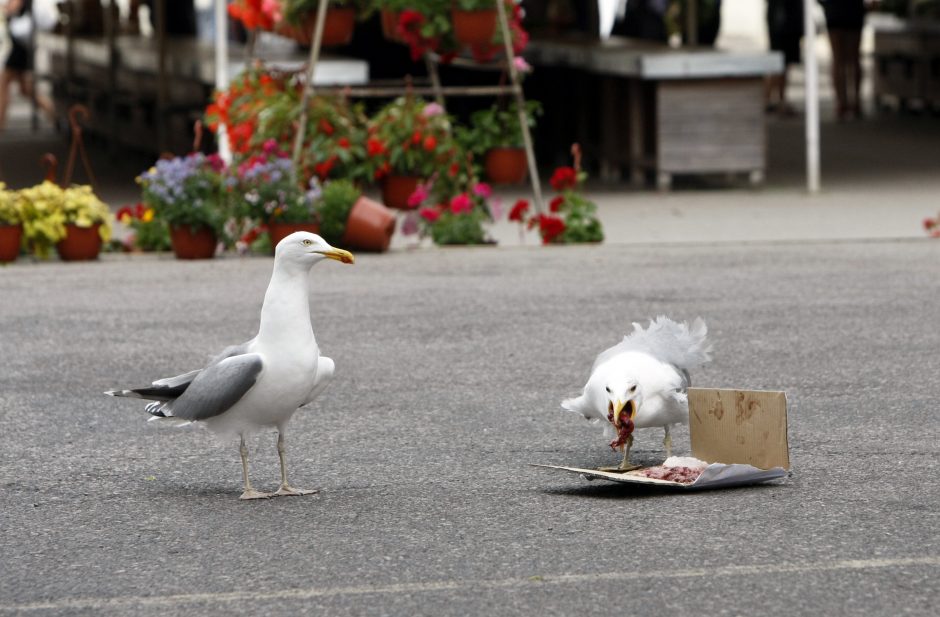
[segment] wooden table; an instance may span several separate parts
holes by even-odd
[[[648,171],[652,171],[661,190],[670,188],[673,174],[747,173],[752,183],[762,183],[766,168],[766,134],[764,114],[764,78],[783,70],[782,56],[776,53],[722,51],[709,48],[673,48],[644,41],[613,37],[607,40],[533,40],[525,55],[536,67],[569,67],[601,77],[600,113],[595,115],[603,171],[609,176],[622,166],[628,167],[634,183],[641,183]]]

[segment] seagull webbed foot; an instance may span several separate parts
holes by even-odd
[[[252,488],[247,488],[242,494],[239,499],[244,500],[267,499],[273,496],[272,494],[259,491]]]
[[[285,484],[282,484],[279,488],[272,496],[300,496],[319,493],[319,489],[298,489]]]

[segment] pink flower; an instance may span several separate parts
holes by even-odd
[[[423,208],[419,211],[419,215],[427,222],[432,224],[438,220],[441,214],[440,210],[433,208]]]
[[[445,112],[444,108],[439,104],[435,102],[431,102],[426,105],[422,111],[422,115],[425,117],[432,117],[436,116],[443,115]]]
[[[272,138],[268,138],[263,144],[263,152],[266,154],[278,154],[278,144],[276,140]]]
[[[526,61],[524,57],[520,56],[515,56],[513,59],[513,64],[516,70],[521,73],[528,73],[532,71],[532,66]]]
[[[426,185],[419,183],[414,192],[407,198],[407,205],[412,208],[417,207],[427,199],[429,195]]]
[[[450,211],[454,214],[468,213],[472,211],[473,207],[473,203],[470,198],[466,193],[461,193],[450,200]]]
[[[225,167],[225,162],[218,153],[214,153],[207,156],[206,160],[211,168],[213,170],[217,172],[222,171]]]
[[[487,199],[492,195],[492,190],[490,186],[486,183],[480,182],[473,186],[472,190],[475,195]]]

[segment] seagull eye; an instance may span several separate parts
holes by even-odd
[[[607,387],[606,388],[607,393],[611,393],[611,390],[609,386]]]
[[[635,385],[631,387],[630,391],[631,393],[636,391],[637,387],[636,385]]]
[[[305,246],[310,246],[313,244],[312,240],[308,239],[304,239],[301,243]]]

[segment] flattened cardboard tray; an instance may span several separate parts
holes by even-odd
[[[786,477],[789,469],[787,430],[787,405],[785,392],[726,389],[689,388],[689,419],[692,456],[710,464],[694,482],[688,484],[646,477],[640,469],[624,473],[557,465],[535,465],[542,467],[577,473],[589,480],[602,479],[618,482],[661,486],[688,490],[737,486],[758,483]]]

